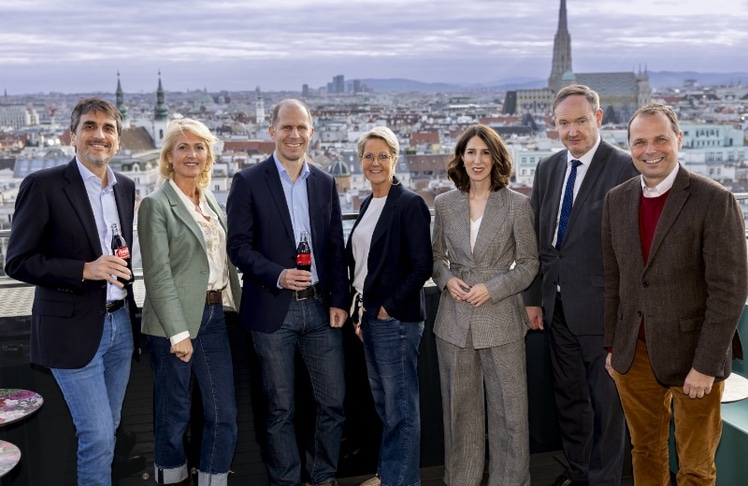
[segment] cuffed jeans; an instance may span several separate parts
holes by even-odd
[[[111,470],[114,454],[115,432],[120,422],[122,406],[130,373],[133,348],[132,328],[127,304],[111,314],[106,313],[103,318],[103,333],[98,349],[91,361],[84,367],[76,369],[53,368],[51,371],[60,388],[71,413],[78,441],[77,462],[77,477],[79,486],[111,486]]]
[[[421,430],[419,400],[419,386],[417,366],[419,353],[418,349],[424,329],[424,322],[402,322],[393,318],[385,320],[378,319],[367,312],[363,314],[362,329],[368,377],[376,410],[383,424],[378,471],[382,486],[420,486],[420,436]]]
[[[675,416],[675,440],[679,463],[676,483],[680,486],[707,486],[716,484],[715,454],[722,434],[721,399],[724,388],[724,381],[714,383],[711,393],[700,399],[692,399],[684,393],[682,387],[667,387],[658,382],[652,371],[645,342],[638,340],[634,359],[629,371],[623,374],[614,371],[613,375],[618,389],[631,436],[634,481],[637,486],[670,486],[669,450],[668,446],[671,416]]]
[[[316,417],[314,435],[310,450],[306,451],[306,469],[314,485],[335,480],[344,420],[344,356],[340,329],[330,327],[329,313],[319,298],[309,298],[301,301],[292,301],[282,326],[272,333],[251,332],[261,370],[268,411],[266,427],[267,435],[267,468],[271,486],[294,486],[300,484],[301,469],[294,424],[295,402],[295,358],[297,349],[308,370],[316,407]]]
[[[176,483],[186,478],[188,474],[183,438],[190,420],[191,403],[189,385],[193,373],[201,393],[205,417],[199,467],[199,485],[226,485],[228,473],[232,461],[237,439],[237,409],[235,397],[232,359],[223,310],[221,304],[205,306],[198,335],[192,340],[193,352],[192,359],[185,363],[170,353],[171,344],[169,338],[147,335],[154,375],[155,397],[154,443],[154,457],[155,479],[158,484]]]

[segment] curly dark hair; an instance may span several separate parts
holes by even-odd
[[[496,191],[508,185],[512,172],[512,164],[509,152],[499,134],[489,127],[481,124],[476,124],[468,127],[459,139],[455,147],[454,155],[447,165],[447,175],[459,190],[466,192],[470,189],[470,180],[463,162],[463,158],[468,142],[474,137],[478,137],[487,145],[492,158],[491,175],[491,190]]]

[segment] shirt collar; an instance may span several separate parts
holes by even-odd
[[[680,164],[678,162],[669,175],[661,182],[653,188],[646,186],[643,176],[640,176],[640,181],[644,198],[653,198],[661,196],[671,189],[673,185],[679,169]]]
[[[279,160],[276,153],[274,151],[273,157],[276,167],[280,175],[283,176],[283,175],[290,180],[290,175],[287,170]],[[303,164],[298,180],[304,180],[310,175],[310,171],[308,163],[305,158]]]
[[[76,155],[76,161],[79,172],[83,180],[86,181],[93,177],[98,180],[100,185],[101,178],[95,174],[82,163],[80,161]],[[106,168],[108,185],[103,189],[109,189],[113,187],[117,182],[114,172],[108,164],[107,164]]]
[[[598,132],[596,141],[592,148],[586,153],[582,156],[576,159],[567,149],[567,165],[571,163],[572,160],[578,160],[586,167],[590,166],[595,153],[600,144],[601,140],[599,133]]]

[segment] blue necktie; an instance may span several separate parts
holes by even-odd
[[[559,221],[556,245],[556,248],[561,248],[572,209],[573,201],[573,193],[577,171],[577,167],[582,164],[580,160],[572,160],[571,162],[572,166],[567,180],[564,193]]]

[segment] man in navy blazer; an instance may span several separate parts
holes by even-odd
[[[553,103],[554,121],[565,149],[541,161],[536,169],[531,199],[534,211],[541,271],[524,296],[533,329],[548,328],[559,427],[568,469],[555,481],[554,486],[586,485],[617,486],[621,481],[625,442],[625,427],[622,409],[615,385],[603,368],[607,353],[603,346],[603,277],[601,227],[604,197],[611,188],[635,176],[637,172],[628,154],[601,139],[599,131],[603,116],[598,94],[585,85],[570,85],[558,92]],[[560,236],[563,201],[568,188],[571,207],[564,233]]]
[[[8,247],[5,271],[10,277],[36,285],[31,324],[31,361],[51,369],[69,407],[78,437],[78,485],[110,485],[116,432],[120,419],[136,335],[132,286],[124,287],[116,278],[131,279],[132,273],[127,261],[111,254],[112,224],[118,224],[127,243],[132,243],[135,190],[133,181],[111,169],[108,163],[118,149],[121,132],[121,113],[112,105],[101,98],[81,99],[72,112],[70,129],[77,156],[68,165],[35,172],[25,177],[19,190]]]
[[[331,176],[307,162],[305,156],[314,132],[310,110],[302,101],[290,99],[281,101],[273,110],[269,132],[276,145],[275,153],[266,160],[235,175],[227,202],[228,229],[227,244],[229,257],[243,274],[243,290],[240,315],[241,325],[250,331],[260,365],[267,404],[266,445],[267,469],[272,485],[298,485],[301,480],[301,466],[294,425],[295,356],[298,351],[308,370],[317,407],[314,436],[306,455],[306,467],[309,478],[314,485],[334,484],[344,420],[344,362],[341,328],[347,317],[346,307],[348,295],[341,213],[336,184]],[[297,246],[302,232],[308,233],[312,254],[312,271],[295,269]]]

